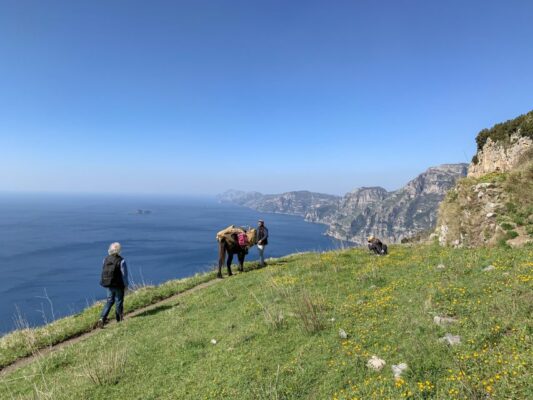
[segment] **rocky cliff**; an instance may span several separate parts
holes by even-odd
[[[436,235],[442,245],[465,246],[494,245],[499,244],[517,246],[532,240],[533,228],[533,111],[497,125],[490,129],[484,129],[477,135],[478,150],[469,167],[467,178],[459,181],[455,187],[450,191],[440,206]]]
[[[471,163],[468,170],[468,177],[478,178],[489,173],[496,172],[508,172],[520,166],[526,156],[533,148],[533,140],[527,136],[522,136],[517,132],[509,137],[509,141],[504,142],[500,141],[493,141],[490,137],[483,147],[477,154],[475,158],[475,162]]]
[[[366,243],[366,238],[373,233],[391,244],[435,228],[438,206],[448,190],[455,185],[457,179],[466,175],[467,164],[448,164],[431,168],[411,181],[401,189],[390,192],[380,187],[367,187],[359,188],[341,197],[304,191],[292,192],[276,195],[264,195],[254,192],[229,191],[218,197],[222,201],[227,201],[261,211],[298,215],[312,222],[322,223],[328,225],[327,234],[336,238],[362,244]]]

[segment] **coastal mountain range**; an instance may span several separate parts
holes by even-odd
[[[439,204],[445,196],[447,191],[455,185],[458,179],[466,176],[468,164],[445,164],[430,168],[398,190],[388,191],[381,187],[360,187],[342,196],[302,191],[295,191],[279,194],[264,194],[257,192],[247,192],[236,190],[229,190],[218,196],[220,201],[233,203],[259,211],[295,215],[303,217],[307,221],[325,224],[328,228],[326,234],[338,239],[364,245],[369,235],[375,235],[389,243],[397,243],[435,228]]]

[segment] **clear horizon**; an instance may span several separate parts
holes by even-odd
[[[274,194],[298,189],[340,195],[362,186],[381,186],[391,191],[399,188],[431,166],[450,163],[468,163],[475,152],[475,137],[480,130],[533,110],[533,23],[533,3],[524,0],[459,2],[393,1],[340,1],[333,6],[326,1],[227,1],[181,1],[51,2],[7,0],[0,7],[0,149],[0,192],[23,192],[173,195],[215,195],[230,188]]]
[[[217,193],[175,193],[153,192],[114,192],[110,191],[106,192],[98,192],[92,191],[88,192],[78,191],[44,191],[20,190],[16,191],[0,190],[0,195],[33,195],[56,196],[111,196],[109,197],[123,196],[127,197],[131,196],[148,197],[177,198],[216,198],[216,196],[222,194],[227,191],[234,190],[250,192],[255,190],[246,190],[235,187],[229,187]],[[386,189],[389,193],[400,189],[418,176],[426,171],[426,169],[397,187],[388,188],[378,184],[370,186],[366,185],[354,187],[347,191],[342,193],[319,192],[306,189],[297,189],[280,192],[261,192],[261,194],[269,195],[270,194],[282,194],[287,192],[304,191],[342,196],[354,190],[364,187],[381,187]],[[430,166],[428,169],[434,167],[438,166]]]

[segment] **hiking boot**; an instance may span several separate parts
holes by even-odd
[[[96,324],[96,328],[98,328],[103,329],[105,324],[105,321],[103,319],[99,319]]]

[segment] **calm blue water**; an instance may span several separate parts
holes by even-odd
[[[1,194],[0,202],[0,334],[14,329],[14,317],[18,312],[33,326],[79,311],[97,300],[105,297],[105,290],[98,285],[102,261],[110,242],[119,241],[123,247],[122,255],[126,258],[134,282],[156,284],[211,269],[217,261],[216,232],[230,224],[255,226],[259,216],[265,220],[271,236],[266,255],[275,257],[299,251],[332,249],[339,247],[340,243],[323,235],[325,226],[308,223],[297,217],[261,213],[237,206],[217,203],[214,199],[37,195],[17,195]],[[149,215],[135,215],[137,209],[151,210]],[[257,250],[251,249],[248,259],[257,259]],[[52,305],[44,298],[45,294],[50,298]]]

